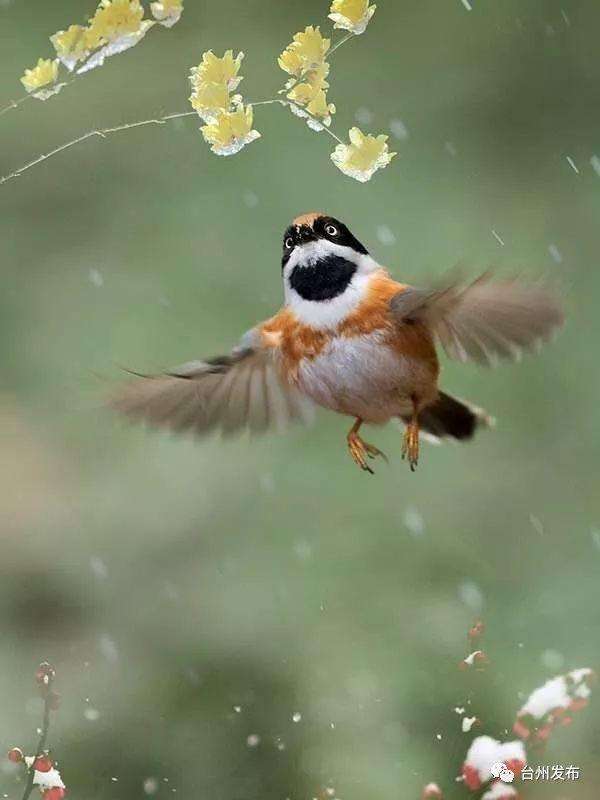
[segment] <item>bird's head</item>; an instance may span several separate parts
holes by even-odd
[[[283,239],[282,269],[288,301],[296,299],[311,302],[330,301],[344,293],[356,279],[377,269],[378,265],[370,256],[366,248],[357,240],[344,223],[330,216],[320,213],[311,213],[298,216],[285,231]]]

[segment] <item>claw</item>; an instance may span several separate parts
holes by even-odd
[[[379,455],[387,462],[387,458],[384,453],[374,446],[366,442],[360,437],[356,431],[352,430],[347,436],[348,448],[351,457],[356,464],[364,471],[374,475],[374,471],[366,461],[366,457],[373,459]]]
[[[419,456],[419,430],[418,425],[415,421],[411,421],[407,426],[405,431],[402,449],[402,460],[408,460],[410,466],[411,472],[415,471],[418,464]]]

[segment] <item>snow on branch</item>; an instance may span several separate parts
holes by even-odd
[[[21,764],[26,771],[26,782],[22,800],[28,800],[34,788],[38,787],[43,800],[62,800],[65,796],[65,786],[51,753],[47,746],[52,712],[58,708],[60,698],[53,687],[56,675],[55,670],[48,662],[42,662],[38,668],[35,677],[40,695],[43,702],[43,712],[42,723],[39,729],[39,738],[34,755],[25,755],[22,749],[18,747],[12,747],[8,752],[7,756],[10,762]]]
[[[538,767],[535,772],[528,765],[528,748],[542,749],[554,727],[571,724],[576,713],[588,706],[596,678],[594,671],[588,668],[580,668],[548,680],[532,692],[517,713],[512,732],[518,738],[505,740],[480,732],[469,744],[459,775],[455,781],[470,792],[477,792],[480,800],[518,800],[523,796],[513,783],[521,778],[520,783],[533,779],[534,774],[544,779],[549,767]],[[490,660],[482,646],[484,626],[478,621],[469,630],[467,636],[467,654],[459,664],[462,671],[480,671],[489,667]],[[473,727],[482,728],[483,724],[479,716],[466,717],[466,707],[458,706],[453,710],[462,717],[461,724],[462,732],[468,734]],[[421,797],[425,800],[443,800],[443,791],[437,783],[429,783],[424,787]],[[579,769],[572,766],[564,770],[563,780],[577,779]]]

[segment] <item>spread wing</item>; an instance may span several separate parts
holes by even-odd
[[[131,418],[143,421],[152,426],[166,427],[176,431],[187,431],[202,435],[218,430],[224,435],[232,435],[246,428],[256,433],[270,428],[283,429],[291,421],[311,422],[313,414],[313,404],[293,386],[285,383],[277,367],[277,349],[242,344],[226,356],[188,363],[161,375],[139,376],[120,387],[109,400],[109,407]],[[244,337],[243,342],[259,338],[251,332]]]
[[[499,358],[518,359],[523,351],[529,350],[549,339],[563,321],[564,315],[559,295],[554,287],[541,281],[529,281],[518,278],[494,280],[487,273],[468,284],[451,279],[443,286],[428,290],[409,287],[396,294],[390,302],[391,312],[397,322],[409,324],[419,322],[425,325],[436,335],[449,358],[465,361],[471,360],[486,365],[494,365]]]

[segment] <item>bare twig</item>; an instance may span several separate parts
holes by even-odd
[[[16,170],[0,178],[0,186],[20,176],[34,167],[52,157],[92,138],[97,137],[104,139],[112,134],[133,129],[154,125],[163,125],[172,120],[198,116],[194,110],[190,112],[178,112],[155,118],[134,122],[112,127],[92,130],[52,150],[37,157]],[[338,143],[343,142],[336,134],[307,112],[304,112],[308,118],[321,125],[323,130]],[[276,98],[248,104],[257,105],[278,104],[291,107],[292,103],[286,100]]]
[[[4,115],[4,114],[13,109],[17,108],[32,97],[34,95],[28,94],[23,96],[17,100],[12,100],[4,107],[0,111],[0,116]]]
[[[50,713],[52,709],[52,693],[49,691],[45,693],[44,702],[43,719],[42,726],[36,752],[36,759],[43,755],[46,745],[48,737],[50,725]],[[35,768],[35,760],[29,769],[27,781],[23,795],[21,800],[28,800],[32,792],[34,786]]]
[[[47,743],[50,726],[51,711],[58,707],[59,697],[53,689],[55,671],[48,662],[42,662],[36,673],[36,679],[43,702],[43,710],[42,727],[38,729],[39,737],[34,755],[25,755],[20,747],[12,747],[7,754],[8,760],[14,763],[20,763],[27,769],[24,791],[21,800],[29,800],[34,786],[38,786],[45,800],[64,800],[65,792],[65,786],[47,747]]]
[[[181,112],[167,115],[160,117],[121,125],[102,129],[95,129],[86,133],[46,153],[41,155],[14,171],[0,178],[0,185],[18,177],[40,163],[74,146],[94,137],[98,137],[103,139],[112,134],[118,132],[151,125],[162,125],[171,120],[185,117],[196,116],[196,112]]]

